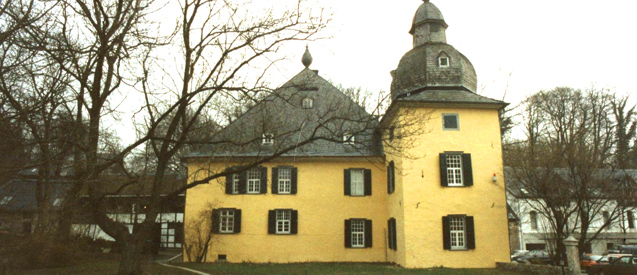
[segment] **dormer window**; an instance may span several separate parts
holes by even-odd
[[[445,56],[440,56],[438,62],[439,60],[439,67],[449,67],[449,58]]]
[[[352,133],[348,131],[343,134],[343,143],[346,144],[355,144],[355,137]]]
[[[57,198],[53,201],[52,205],[55,207],[57,207],[61,206],[62,202],[62,198]]]
[[[2,206],[10,204],[9,203],[13,198],[13,196],[5,196],[5,198],[4,196],[0,202],[1,207]]]
[[[304,109],[309,109],[313,108],[313,99],[309,98],[305,98],[304,100],[303,98],[302,105]]]
[[[262,144],[265,145],[273,144],[274,142],[274,135],[270,133],[264,133],[262,137]]]

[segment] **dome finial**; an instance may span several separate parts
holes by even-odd
[[[309,51],[308,45],[306,45],[306,49],[302,57],[302,62],[305,67],[308,68],[311,64],[313,60],[313,59]]]

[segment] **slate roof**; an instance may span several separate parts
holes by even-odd
[[[431,21],[438,21],[442,23],[447,28],[447,25],[444,20],[443,16],[439,9],[432,3],[427,0],[422,4],[420,5],[416,13],[412,22],[412,27],[409,33],[413,34],[415,27],[426,22]]]
[[[458,89],[454,87],[429,87],[412,93],[408,96],[400,97],[394,101],[418,102],[429,103],[444,103],[467,104],[479,104],[492,105],[496,108],[500,108],[509,104],[507,103],[482,96],[472,92],[462,89]]]
[[[6,205],[0,205],[0,211],[12,211],[25,212],[36,211],[37,207],[37,202],[35,197],[37,184],[35,179],[13,179],[0,187],[0,200],[2,200],[6,197],[13,197]],[[50,185],[51,190],[50,203],[53,203],[56,198],[64,198],[64,197],[71,186],[68,182],[58,181],[53,181]]]
[[[593,175],[600,179],[612,179],[617,183],[635,185],[637,180],[637,170],[633,169],[617,169],[613,170],[609,169],[599,169],[594,171]],[[520,182],[516,181],[516,171],[522,171],[523,168],[507,167],[504,167],[504,171],[506,182],[506,188],[509,193],[515,197],[528,197],[531,195],[526,191],[524,191],[524,187]],[[553,168],[551,172],[555,177],[557,177],[563,181],[569,181],[568,177],[569,171],[564,168]],[[536,168],[540,170],[545,168]],[[634,201],[637,201],[636,197]]]
[[[285,148],[292,149],[281,156],[334,156],[338,157],[357,156],[378,156],[382,154],[380,139],[375,132],[379,120],[373,117],[342,92],[317,74],[318,72],[306,68],[251,109],[222,130],[212,140],[214,145],[206,146],[199,150],[190,154],[185,158],[216,156],[214,157],[269,156]],[[352,145],[342,143],[342,135],[347,132],[355,134],[356,143]],[[264,134],[274,134],[274,144],[262,145],[261,140]],[[313,99],[313,108],[303,108],[302,103],[305,98]],[[306,145],[299,144],[314,137],[318,139]]]

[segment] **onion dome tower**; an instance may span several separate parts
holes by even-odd
[[[447,43],[446,38],[446,30],[448,26],[440,10],[428,0],[424,0],[423,4],[419,7],[414,17],[410,33],[413,37],[413,48],[402,57],[396,70],[392,71],[392,79],[391,90],[392,100],[398,100],[403,99],[408,100],[427,101],[427,91],[435,91],[435,97],[440,99],[441,93],[448,91],[456,94],[460,91],[476,94],[477,80],[476,72],[470,61],[463,54]],[[448,95],[442,94],[442,96],[452,96]],[[419,94],[417,98],[412,97]]]

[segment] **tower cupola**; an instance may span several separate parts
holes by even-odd
[[[446,43],[446,30],[448,26],[445,21],[443,16],[439,9],[432,3],[428,0],[424,0],[424,2],[418,9],[413,20],[412,26],[409,32],[413,37],[413,44],[414,48],[429,42],[435,42]]]
[[[419,94],[418,99],[430,95],[427,91],[434,91],[438,94],[446,96],[461,90],[476,94],[477,78],[475,70],[468,58],[446,42],[446,30],[448,26],[438,8],[428,0],[424,0],[416,12],[409,32],[413,37],[413,49],[407,52],[401,59],[397,67],[392,73],[391,95],[393,100],[401,98],[409,98],[414,99],[414,95]]]

